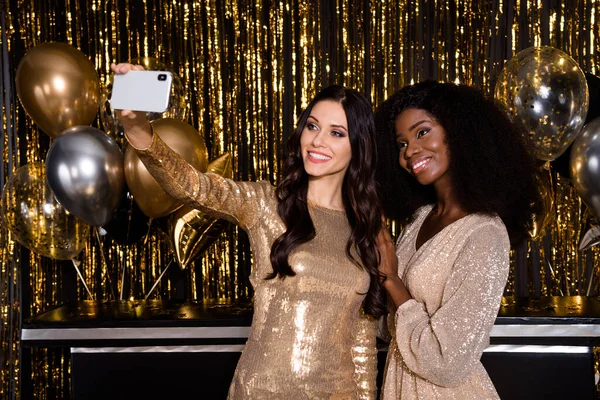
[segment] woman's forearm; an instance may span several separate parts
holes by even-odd
[[[412,298],[412,297],[399,277],[388,277],[384,280],[383,284],[385,288],[390,296],[394,304],[396,309],[401,305]]]

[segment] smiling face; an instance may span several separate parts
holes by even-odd
[[[402,168],[406,170],[412,175],[423,185],[433,184],[439,190],[445,185],[450,185],[450,177],[448,173],[450,166],[448,148],[445,142],[446,133],[444,129],[435,119],[422,109],[409,108],[404,110],[395,121],[396,141],[400,151],[399,162]]]
[[[335,101],[323,100],[313,106],[300,138],[301,151],[305,169],[310,179],[332,178],[338,182],[342,182],[351,160],[352,154],[345,111],[342,105]]]

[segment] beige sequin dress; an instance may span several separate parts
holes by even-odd
[[[372,399],[376,397],[376,322],[362,313],[361,306],[369,286],[369,275],[350,261],[346,255],[345,248],[351,230],[344,212],[309,206],[310,215],[316,230],[316,238],[299,246],[289,257],[290,264],[297,275],[283,279],[264,280],[265,276],[271,272],[270,251],[273,241],[284,232],[284,225],[277,213],[277,203],[272,185],[267,182],[235,182],[215,174],[198,172],[173,152],[155,134],[151,147],[137,152],[148,169],[166,191],[181,202],[236,223],[248,233],[253,251],[254,262],[250,280],[255,291],[253,321],[247,342],[238,364],[229,392],[229,399]]]
[[[489,335],[498,312],[509,269],[509,240],[505,226],[499,218],[476,214],[471,214],[450,224],[416,250],[416,238],[424,220],[432,208],[431,204],[418,210],[414,221],[407,226],[398,241],[396,250],[399,262],[399,274],[413,298],[398,307],[397,312],[388,316],[388,327],[392,337],[390,344],[383,386],[383,399],[411,399],[478,400],[499,398],[493,385],[480,360],[483,351],[489,344]]]

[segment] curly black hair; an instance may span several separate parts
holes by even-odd
[[[364,301],[363,308],[366,314],[378,317],[387,312],[385,290],[381,284],[378,268],[379,260],[376,239],[382,225],[382,211],[377,195],[375,180],[376,152],[374,120],[371,103],[357,91],[337,85],[332,85],[325,88],[318,93],[301,115],[296,129],[287,142],[288,155],[283,164],[282,179],[276,190],[278,201],[278,213],[286,226],[286,231],[273,242],[270,255],[273,271],[266,279],[283,278],[296,275],[287,259],[293,249],[315,237],[315,229],[307,207],[308,176],[304,168],[300,145],[300,139],[314,105],[321,101],[334,101],[341,104],[346,114],[352,156],[344,178],[342,189],[342,198],[347,217],[352,230],[346,246],[346,254],[358,266],[365,269],[370,274],[370,285]],[[360,262],[352,255],[353,248],[360,258]]]
[[[526,238],[532,226],[532,217],[539,209],[541,203],[539,189],[535,179],[536,163],[525,137],[523,127],[509,118],[502,105],[473,87],[434,81],[426,81],[401,88],[377,108],[375,117],[377,125],[379,162],[377,170],[378,188],[386,215],[402,223],[408,223],[417,207],[437,201],[432,186],[422,186],[399,165],[399,149],[395,142],[395,121],[405,108],[423,109],[447,132],[445,141],[448,146],[451,178],[460,204],[469,213],[497,214],[504,222],[513,245]]]

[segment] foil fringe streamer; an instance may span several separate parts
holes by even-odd
[[[205,138],[211,159],[227,151],[233,155],[236,178],[277,182],[285,143],[299,114],[320,87],[337,82],[365,92],[376,105],[401,86],[428,78],[471,84],[490,93],[504,62],[519,50],[534,45],[550,45],[568,52],[586,72],[597,73],[598,1],[510,0],[355,1],[345,0],[320,1],[115,0],[76,1],[11,0],[2,2],[2,127],[0,184],[20,165],[44,159],[51,140],[38,131],[15,98],[14,71],[27,50],[46,41],[64,41],[82,50],[95,64],[103,83],[109,78],[109,63],[149,55],[171,66],[185,84],[188,120]],[[14,243],[4,227],[0,231],[0,294],[2,366],[0,394],[18,398],[19,347],[18,334],[20,318],[32,316],[69,300],[85,299],[87,294],[69,263],[43,259]],[[513,252],[511,276],[505,294],[534,295],[584,294],[590,277],[594,277],[594,294],[598,293],[597,249],[578,253],[578,242],[588,218],[584,206],[567,180],[555,175],[556,220],[545,236]],[[230,225],[212,247],[184,272],[172,267],[151,298],[203,299],[210,298],[251,298],[248,276],[252,259],[246,234]],[[125,247],[102,237],[107,263],[103,264],[98,243],[93,236],[79,258],[88,284],[96,298],[107,300],[112,295],[103,276],[108,273],[113,283],[124,284],[125,298],[142,299],[171,258],[170,249],[154,226],[145,240]],[[69,397],[69,363],[64,354],[38,349],[30,357],[35,396],[41,399]],[[125,282],[121,282],[120,268],[126,268]]]

